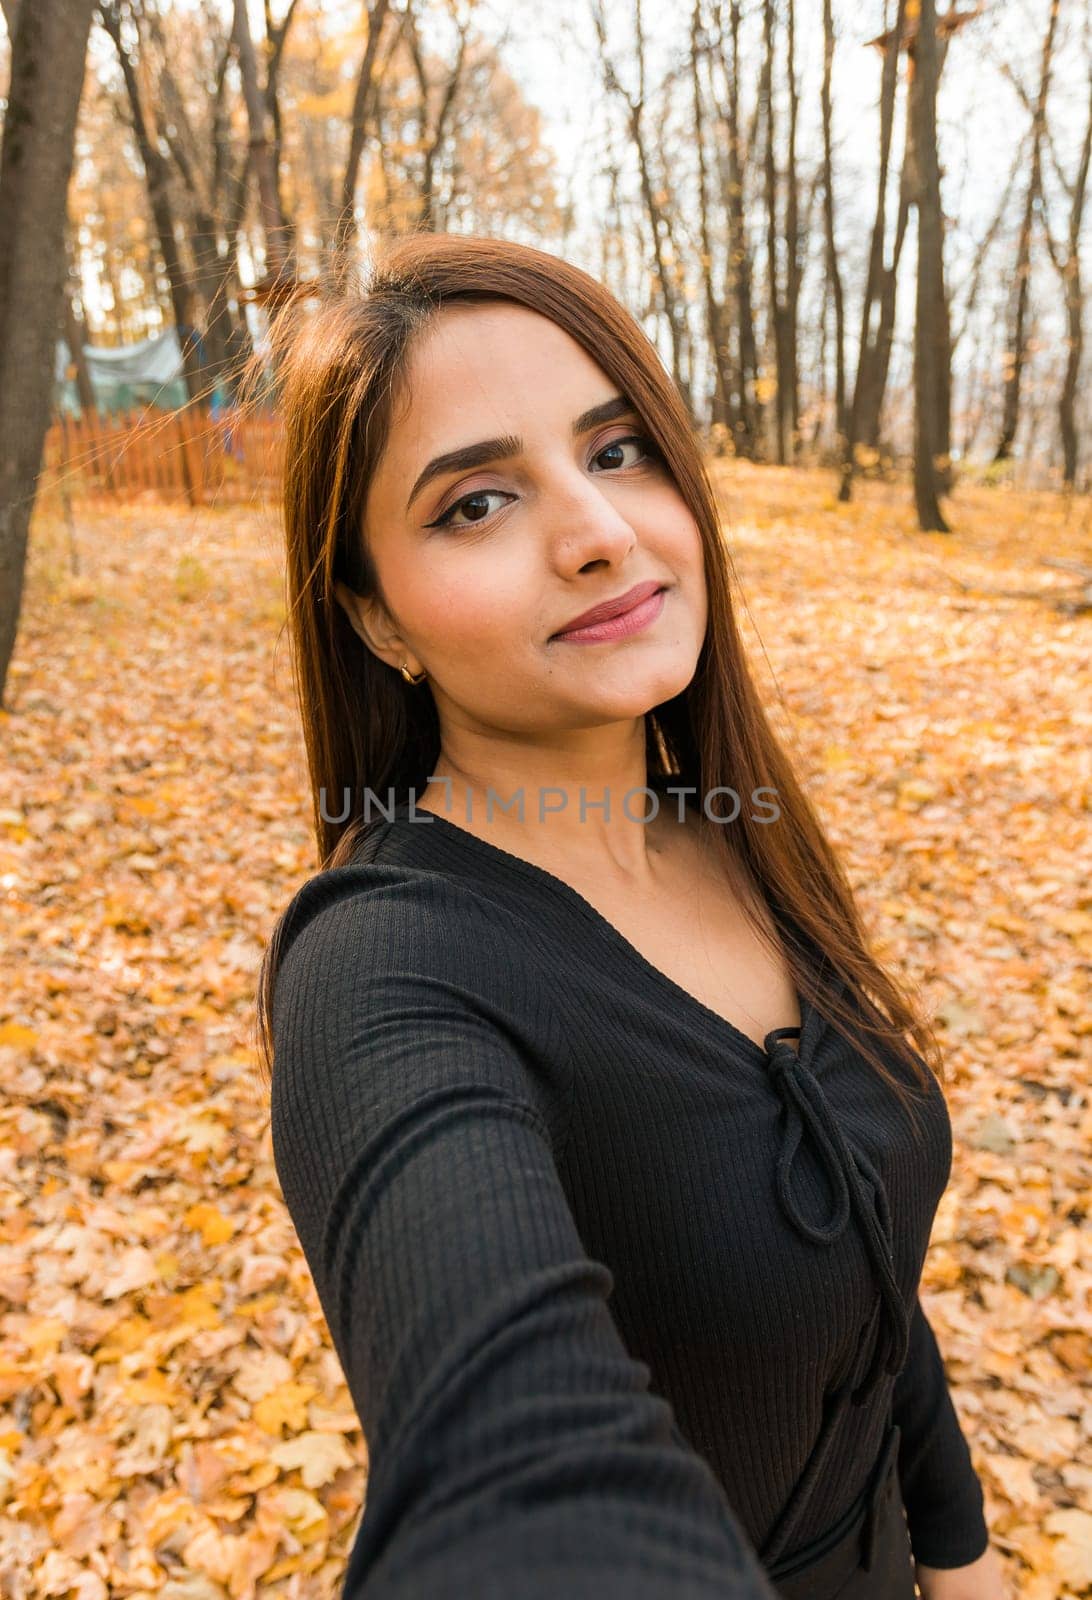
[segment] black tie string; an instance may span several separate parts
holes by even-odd
[[[881,1293],[868,1328],[870,1333],[879,1310],[883,1328],[864,1378],[851,1394],[854,1405],[863,1405],[885,1371],[895,1376],[902,1369],[908,1352],[909,1316],[895,1275],[889,1205],[883,1182],[869,1158],[848,1145],[802,1046],[799,1054],[784,1040],[802,1034],[799,1027],[774,1028],[764,1039],[770,1079],[784,1106],[785,1124],[777,1171],[777,1195],[787,1217],[802,1236],[818,1244],[831,1245],[844,1233],[851,1211],[857,1215]],[[804,1215],[792,1190],[792,1168],[806,1132],[832,1186],[836,1200],[829,1219],[819,1224]]]

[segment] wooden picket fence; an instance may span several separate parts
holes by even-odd
[[[281,460],[280,421],[268,413],[254,413],[238,419],[226,414],[215,420],[207,414],[191,410],[118,413],[107,418],[87,412],[79,419],[62,415],[47,433],[44,465],[46,482],[78,497],[130,500],[140,497],[185,501],[194,506],[278,495]]]

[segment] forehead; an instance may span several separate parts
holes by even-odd
[[[529,438],[538,428],[569,427],[573,417],[614,389],[592,357],[564,330],[538,312],[508,303],[451,307],[439,313],[414,343],[407,361],[402,397],[393,414],[387,449],[400,474],[440,452],[502,433],[517,433]]]

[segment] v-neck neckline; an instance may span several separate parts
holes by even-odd
[[[769,1054],[765,1047],[729,1020],[708,1006],[652,962],[605,916],[583,895],[570,884],[545,868],[474,834],[440,813],[417,811],[416,817],[430,816],[431,823],[422,823],[408,818],[409,804],[401,801],[394,809],[395,818],[412,826],[430,826],[439,822],[442,831],[496,864],[502,864],[557,894],[582,914],[596,932],[625,957],[629,963],[672,998],[676,1006],[692,1011],[708,1030],[725,1032],[736,1045],[764,1063]],[[812,1012],[808,999],[794,982],[793,987],[801,1019],[799,1025],[786,1025],[767,1031],[795,1037],[798,1053],[802,1056]]]

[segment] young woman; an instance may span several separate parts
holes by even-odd
[[[281,326],[289,618],[322,870],[298,891],[274,931],[263,965],[259,1006],[278,1172],[369,1447],[367,1504],[350,1561],[345,1594],[439,1596],[911,1600],[916,1579],[926,1600],[1001,1600],[980,1489],[917,1290],[934,1214],[950,1175],[951,1134],[932,1034],[870,951],[846,878],[766,718],[738,636],[713,495],[685,408],[643,331],[601,284],[560,259],[500,240],[424,235],[390,245],[363,286]]]

